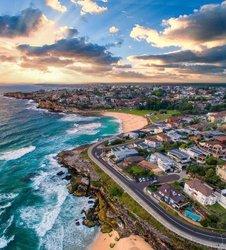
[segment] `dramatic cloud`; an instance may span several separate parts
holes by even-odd
[[[154,29],[147,27],[136,25],[132,30],[130,34],[131,37],[137,40],[144,40],[149,43],[153,46],[158,47],[176,46],[189,49],[194,48],[201,51],[204,46],[209,48],[222,45],[226,43],[226,0],[220,4],[203,5],[200,9],[189,15],[184,15],[177,18],[171,18],[162,22],[165,28],[160,32]]]
[[[107,11],[107,7],[104,7],[99,5],[93,0],[71,0],[71,2],[72,2],[79,5],[80,7],[81,5],[81,13],[82,15],[87,14],[100,14],[106,11]]]
[[[118,33],[119,31],[119,29],[117,27],[113,26],[109,28],[109,32],[112,34]]]
[[[78,35],[78,30],[74,28],[68,28],[66,31],[65,36],[68,38],[72,38],[77,35]]]
[[[178,51],[173,52],[165,54],[150,55],[136,56],[130,58],[130,60],[141,66],[154,69],[154,68],[159,70],[164,71],[168,69],[175,69],[179,72],[193,74],[202,74],[204,73],[209,74],[213,74],[220,73],[224,74],[226,69],[226,45],[220,46],[209,49],[206,49],[202,51],[197,51],[195,52],[190,50]]]
[[[99,45],[86,42],[85,38],[75,38],[71,39],[64,39],[60,40],[55,43],[50,45],[39,46],[21,45],[17,48],[26,55],[33,57],[40,57],[45,56],[49,57],[56,56],[68,58],[72,58],[78,62],[78,61],[90,63],[103,64],[103,65],[117,63],[120,58],[118,57],[113,57],[111,53],[107,50],[105,46],[99,46]]]
[[[219,63],[226,62],[226,45],[222,46],[220,46],[209,49],[204,50],[200,52],[194,52],[190,50],[185,50],[173,52],[165,54],[150,55],[136,56],[135,58],[137,59],[155,61],[161,61],[164,63]]]
[[[46,1],[46,5],[52,8],[53,9],[63,13],[64,12],[68,11],[67,10],[67,8],[61,4],[59,0],[44,0]]]
[[[27,36],[31,33],[39,28],[43,21],[43,16],[40,10],[31,8],[24,9],[19,15],[13,16],[4,15],[6,16],[0,16],[0,37],[6,37],[10,38],[23,36]]]

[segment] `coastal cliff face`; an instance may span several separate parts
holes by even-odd
[[[87,109],[82,110],[77,108],[72,105],[71,106],[66,103],[59,103],[59,102],[55,100],[51,100],[51,98],[48,98],[48,91],[44,94],[41,90],[40,92],[31,92],[27,93],[19,92],[15,92],[5,93],[4,96],[12,98],[28,100],[32,100],[36,102],[37,104],[37,108],[44,109],[45,109],[51,112],[55,112],[60,113],[60,112],[67,113],[75,113],[79,115],[86,116],[95,116],[100,115],[100,112],[93,110],[85,110]],[[51,93],[49,97],[52,97]]]
[[[93,202],[92,206],[87,211],[83,211],[85,216],[83,224],[89,227],[100,226],[102,233],[109,233],[113,230],[117,231],[121,238],[127,237],[134,234],[142,237],[155,249],[170,249],[169,240],[154,229],[145,221],[130,213],[130,212],[126,207],[121,205],[117,199],[113,199],[102,184],[101,179],[93,166],[93,163],[86,157],[87,147],[82,147],[69,151],[64,151],[58,155],[58,160],[61,165],[69,169],[70,174],[72,175],[68,189],[70,193],[79,197],[84,196],[92,198]]]

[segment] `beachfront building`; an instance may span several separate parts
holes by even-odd
[[[157,192],[154,193],[154,197],[158,198],[158,199],[162,200],[174,208],[179,209],[180,209],[184,206],[188,204],[186,201],[186,200],[185,196],[170,185],[166,183],[159,188]]]
[[[188,195],[193,199],[197,201],[203,205],[212,205],[216,203],[218,199],[218,198],[213,189],[205,183],[198,179],[193,179],[185,183],[184,188],[184,192]]]
[[[185,148],[180,148],[180,150],[188,155],[189,155],[190,158],[194,160],[198,163],[204,164],[206,159],[206,156],[210,154],[206,151],[196,146],[192,146],[192,147],[184,149]]]
[[[167,153],[169,157],[173,159],[176,163],[177,167],[182,168],[188,165],[189,162],[191,161],[189,155],[177,149],[173,149],[171,150]]]
[[[130,148],[126,146],[122,146],[120,147],[116,147],[111,149],[110,157],[111,155],[115,161],[115,162],[119,162],[123,160],[128,157],[133,156],[137,156],[139,154],[137,150],[133,148]]]
[[[167,172],[171,172],[175,167],[175,162],[169,157],[163,154],[159,153],[155,153],[151,155],[148,158],[149,161],[153,163],[157,163],[158,166],[162,171]]]

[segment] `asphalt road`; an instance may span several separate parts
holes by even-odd
[[[106,162],[99,156],[100,151],[97,147],[102,144],[99,142],[89,148],[88,152],[91,159],[108,174],[128,193],[146,210],[156,219],[169,229],[175,233],[185,238],[200,244],[220,249],[226,249],[226,234],[224,234],[195,227],[191,224],[189,224],[169,214],[150,197],[144,193],[142,188],[135,184],[136,183],[125,178],[121,173],[111,166]]]

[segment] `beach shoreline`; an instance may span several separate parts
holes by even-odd
[[[112,117],[120,121],[121,127],[121,131],[124,133],[126,133],[141,129],[148,125],[148,121],[145,117],[132,114],[121,113],[119,112],[115,112],[103,111],[105,112],[101,112],[101,115],[108,117]]]
[[[88,250],[108,250],[112,249],[117,250],[153,250],[153,248],[141,237],[136,235],[132,235],[128,237],[120,239],[118,234],[115,230],[110,233],[106,233],[98,232],[98,233],[94,239],[94,240],[88,248]]]

